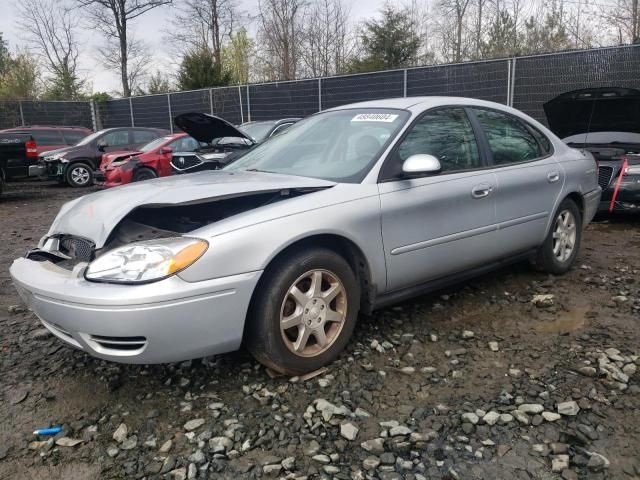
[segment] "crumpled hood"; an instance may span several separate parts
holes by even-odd
[[[85,238],[93,241],[98,249],[104,246],[110,233],[125,216],[138,207],[145,205],[170,205],[195,203],[255,193],[297,188],[319,188],[335,186],[334,182],[311,178],[256,172],[240,172],[210,171],[194,174],[162,178],[93,193],[67,203],[62,208],[51,226],[47,236],[58,234],[67,234]]]
[[[69,147],[65,147],[53,150],[48,150],[40,154],[41,157],[49,157],[58,154],[64,154],[69,152],[73,152],[76,148],[76,146],[67,146]]]
[[[117,161],[122,161],[135,156],[142,154],[144,152],[138,151],[120,151],[116,152],[111,152],[107,154],[103,155],[100,166],[100,169],[103,170],[108,169],[111,165],[113,163]]]

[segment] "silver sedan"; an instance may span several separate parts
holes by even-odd
[[[359,312],[366,312],[521,259],[534,259],[539,268],[553,274],[563,274],[575,263],[584,227],[594,217],[600,198],[594,158],[567,146],[538,122],[516,110],[494,103],[464,98],[426,97],[383,100],[344,106],[313,115],[262,144],[222,170],[159,179],[87,195],[64,205],[39,246],[12,264],[11,275],[23,299],[49,330],[63,341],[100,358],[127,363],[156,363],[177,361],[231,351],[243,344],[264,364],[287,374],[306,373],[330,362],[344,349],[356,325]]]

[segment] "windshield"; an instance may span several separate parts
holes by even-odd
[[[276,123],[276,121],[268,121],[266,122],[256,122],[246,123],[240,126],[241,130],[257,142],[263,141]]]
[[[251,170],[318,178],[337,182],[358,183],[364,178],[389,142],[397,133],[409,116],[408,111],[392,109],[375,109],[370,108],[331,111],[314,115],[297,123],[268,141],[259,145],[225,168],[230,171]]]
[[[161,137],[154,140],[141,147],[140,150],[142,152],[149,152],[159,147],[173,138],[169,136],[165,136],[167,137]]]
[[[99,131],[94,133],[93,133],[85,137],[77,143],[75,144],[79,146],[83,145],[86,145],[92,142],[96,139],[103,135],[104,131]]]

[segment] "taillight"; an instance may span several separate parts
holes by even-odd
[[[36,158],[38,157],[37,146],[35,141],[34,140],[30,140],[26,142],[25,141],[26,155],[29,158]]]

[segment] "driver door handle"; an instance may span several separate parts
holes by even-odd
[[[488,196],[492,193],[493,189],[493,186],[486,184],[482,184],[474,187],[473,188],[471,192],[473,198],[475,199],[479,199],[484,198]]]

